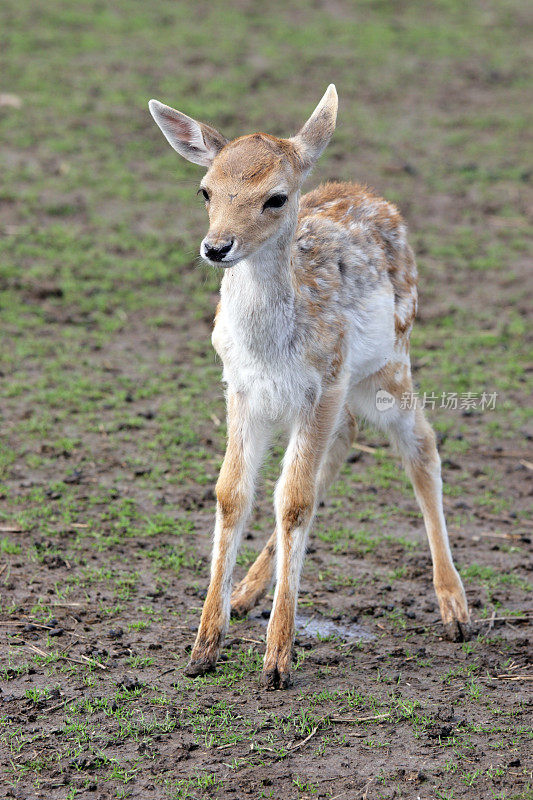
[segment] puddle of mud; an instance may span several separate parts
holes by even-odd
[[[315,616],[310,617],[297,613],[295,622],[296,626],[296,633],[308,636],[318,640],[337,639],[347,642],[356,641],[367,641],[375,639],[375,635],[362,626],[356,623],[344,624],[338,623],[326,618]],[[268,624],[268,620],[258,616],[254,618],[266,626]]]

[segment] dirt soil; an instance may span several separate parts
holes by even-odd
[[[28,110],[36,129],[20,133],[17,103],[0,97],[0,120],[6,139],[0,225],[6,270],[2,282],[3,387],[0,503],[1,797],[26,799],[202,798],[504,800],[532,798],[531,729],[531,558],[533,471],[531,412],[531,273],[527,240],[531,174],[524,159],[522,3],[513,3],[506,18],[495,3],[475,3],[464,22],[453,3],[443,6],[418,37],[416,4],[377,4],[358,18],[350,3],[297,3],[292,11],[262,12],[258,3],[233,3],[227,12],[198,5],[177,63],[189,65],[176,94],[191,98],[198,80],[211,120],[237,134],[247,122],[247,91],[253,126],[289,132],[321,92],[319,49],[332,73],[338,70],[348,119],[310,186],[325,177],[359,177],[399,203],[409,225],[421,272],[421,308],[414,340],[414,371],[420,393],[438,393],[438,403],[427,412],[439,436],[451,546],[465,584],[473,621],[472,641],[454,644],[443,639],[422,520],[400,464],[384,440],[363,426],[357,445],[317,517],[302,580],[292,688],[267,694],[258,686],[271,595],[246,620],[232,621],[217,673],[193,681],[183,675],[207,588],[216,478],[225,437],[223,389],[209,340],[219,277],[197,264],[196,249],[206,223],[193,198],[200,172],[174,162],[140,105],[150,93],[172,102],[172,83],[167,76],[185,13],[166,1],[158,10],[103,12],[104,4],[87,4],[89,16],[54,1],[38,23],[12,2],[5,13],[22,38],[11,37],[10,93],[24,101],[47,97],[38,80],[45,61],[18,73],[26,49],[51,46],[69,96],[67,132],[56,126],[65,107],[50,87],[49,105]],[[236,571],[240,579],[271,531],[273,491],[282,443],[278,442],[266,468]],[[359,22],[364,28],[371,72],[354,88],[330,41],[333,30],[342,51]],[[210,32],[223,25],[228,49],[253,37],[234,67],[194,52],[203,23]],[[376,55],[389,25],[411,36],[411,44],[386,39],[409,80],[400,98],[395,70]],[[284,53],[302,86],[276,107]],[[272,54],[278,12],[299,42],[283,38],[280,53]],[[439,408],[442,393],[458,393],[459,408]],[[480,408],[481,393],[497,393],[496,408]],[[224,105],[216,69],[222,70],[230,98]],[[477,29],[485,24],[494,44],[478,42]],[[80,152],[80,137],[86,134],[95,153]],[[182,110],[201,114],[202,95]],[[361,131],[356,153],[349,145],[355,128]],[[475,408],[463,396],[476,393]]]

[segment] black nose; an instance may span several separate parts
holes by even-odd
[[[221,246],[214,247],[206,243],[204,246],[206,256],[209,260],[217,262],[222,260],[229,252],[233,245],[234,241],[232,238],[228,243]]]

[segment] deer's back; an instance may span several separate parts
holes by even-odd
[[[342,310],[356,324],[368,324],[368,313],[375,304],[375,312],[382,317],[388,307],[392,315],[396,343],[407,345],[417,306],[417,271],[412,251],[408,243],[405,223],[395,206],[372,193],[369,189],[355,183],[332,182],[321,186],[302,197],[294,246],[294,259],[296,279],[300,293],[312,306],[314,297],[322,313],[330,304],[332,313]]]

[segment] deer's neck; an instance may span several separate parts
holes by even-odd
[[[221,288],[221,301],[224,309],[226,322],[233,337],[257,355],[283,351],[293,338],[295,325],[295,296],[291,263],[291,247],[293,235],[292,229],[289,234],[280,238],[269,247],[264,247],[250,258],[241,261],[225,273]]]

